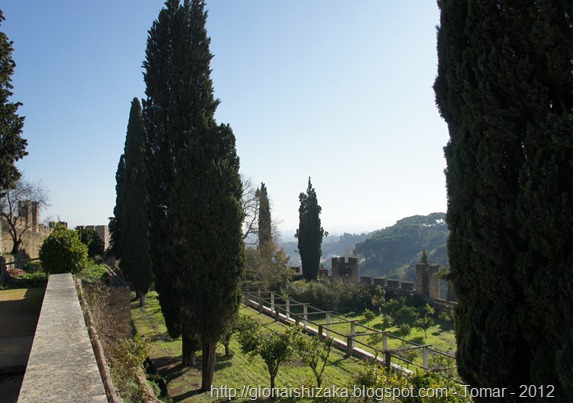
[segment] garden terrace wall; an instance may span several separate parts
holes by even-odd
[[[95,358],[71,273],[50,275],[32,347],[19,397],[19,402],[107,402],[105,391]]]

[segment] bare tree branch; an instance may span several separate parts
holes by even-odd
[[[5,194],[0,199],[0,215],[4,220],[8,226],[8,230],[13,241],[13,246],[11,254],[16,255],[22,242],[22,236],[30,229],[39,224],[36,216],[36,222],[30,222],[26,219],[20,217],[23,212],[19,210],[19,202],[36,202],[40,211],[49,206],[49,193],[40,181],[34,183],[19,179],[14,189],[7,190]]]

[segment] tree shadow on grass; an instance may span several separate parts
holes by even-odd
[[[186,392],[172,397],[173,402],[179,402],[184,400],[190,397],[198,395],[202,393],[199,388],[195,390],[190,390]],[[208,393],[210,392],[206,392],[204,393]]]

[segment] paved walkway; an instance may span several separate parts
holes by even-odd
[[[96,362],[71,274],[53,274],[49,278],[44,300],[18,402],[107,402],[104,388]]]

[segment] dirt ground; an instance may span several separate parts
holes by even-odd
[[[32,288],[28,289],[0,290],[0,394],[3,402],[16,402],[31,348],[44,294],[45,288]]]

